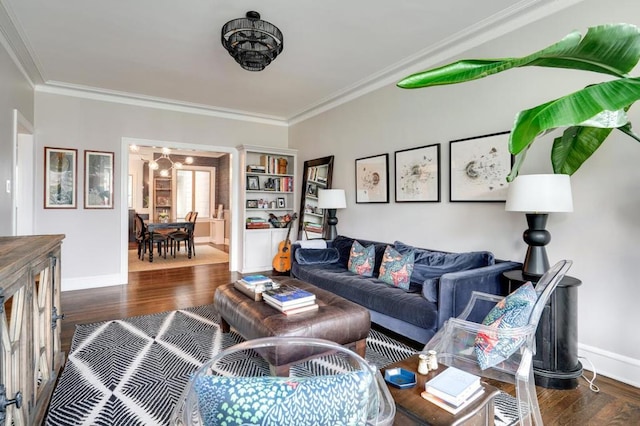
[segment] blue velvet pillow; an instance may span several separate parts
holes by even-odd
[[[295,258],[297,262],[302,265],[325,264],[335,263],[339,261],[339,254],[338,250],[334,248],[320,249],[306,249],[300,248],[295,251]]]
[[[410,278],[413,270],[414,262],[414,256],[413,252],[403,255],[398,252],[390,246],[387,246],[383,256],[378,278],[382,281],[395,287],[401,288],[406,291],[410,289]]]
[[[401,253],[406,254],[412,251],[414,252],[414,269],[411,277],[411,281],[423,285],[423,294],[430,302],[437,302],[439,278],[446,273],[468,270],[495,264],[495,259],[492,253],[485,251],[454,253],[447,253],[418,248],[403,243],[399,241],[395,241],[394,246],[397,251]]]
[[[255,377],[196,376],[194,385],[198,400],[198,405],[204,425],[283,425],[300,426],[309,425],[366,424],[368,411],[370,380],[364,372],[351,372],[339,375],[308,377],[275,377],[271,376]]]
[[[505,329],[521,327],[527,325],[537,299],[537,294],[531,282],[527,282],[495,305],[483,320],[482,324],[495,329]],[[520,336],[500,337],[495,333],[487,332],[479,332],[476,337],[474,349],[480,366],[483,370],[493,366],[505,360],[515,352],[526,339]]]
[[[357,241],[354,241],[350,252],[348,264],[348,270],[359,275],[369,277],[373,277],[373,270],[375,262],[375,247],[372,245],[365,247]]]

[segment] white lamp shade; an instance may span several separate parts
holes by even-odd
[[[510,211],[538,213],[563,212],[572,212],[573,208],[572,195],[569,175],[561,174],[537,174],[533,175],[519,175],[509,185],[505,210]]]
[[[320,189],[318,192],[318,207],[325,209],[339,209],[346,208],[346,202],[345,191],[342,189]]]

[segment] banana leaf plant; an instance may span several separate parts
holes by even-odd
[[[398,87],[408,89],[460,83],[481,78],[517,67],[535,66],[574,69],[607,74],[615,79],[591,85],[581,90],[521,112],[516,116],[509,140],[509,150],[517,158],[507,180],[511,181],[516,177],[528,150],[537,137],[554,129],[567,127],[562,136],[555,138],[550,156],[554,173],[573,174],[595,152],[615,128],[640,142],[640,138],[632,130],[627,114],[628,109],[640,98],[640,78],[634,78],[628,75],[640,60],[640,28],[629,24],[609,24],[589,28],[583,38],[579,32],[572,32],[557,43],[528,56],[515,58],[462,60],[443,66],[411,75],[398,82]]]

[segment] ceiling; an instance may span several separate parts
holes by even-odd
[[[32,82],[44,90],[77,91],[87,93],[114,94],[131,98],[199,108],[217,113],[294,122],[400,78],[410,72],[430,66],[478,43],[512,30],[525,23],[577,2],[573,0],[495,0],[491,1],[463,0],[434,1],[420,0],[274,0],[264,1],[234,0],[106,0],[0,0],[0,30]],[[284,33],[284,49],[281,55],[262,72],[244,71],[220,45],[220,29],[226,21],[245,16],[248,10],[258,10],[263,19],[277,25]]]

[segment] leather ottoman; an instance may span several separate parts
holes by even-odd
[[[349,347],[361,356],[365,357],[366,341],[370,328],[370,315],[367,309],[332,293],[296,279],[291,278],[273,277],[279,283],[295,286],[315,294],[319,309],[312,311],[287,316],[262,301],[255,301],[234,288],[232,283],[218,287],[214,296],[214,306],[219,316],[222,332],[228,332],[232,326],[245,340],[267,337],[310,337],[328,340]],[[312,352],[300,348],[292,349],[285,346],[276,353],[261,353],[278,375],[287,375],[289,363],[313,356]]]

